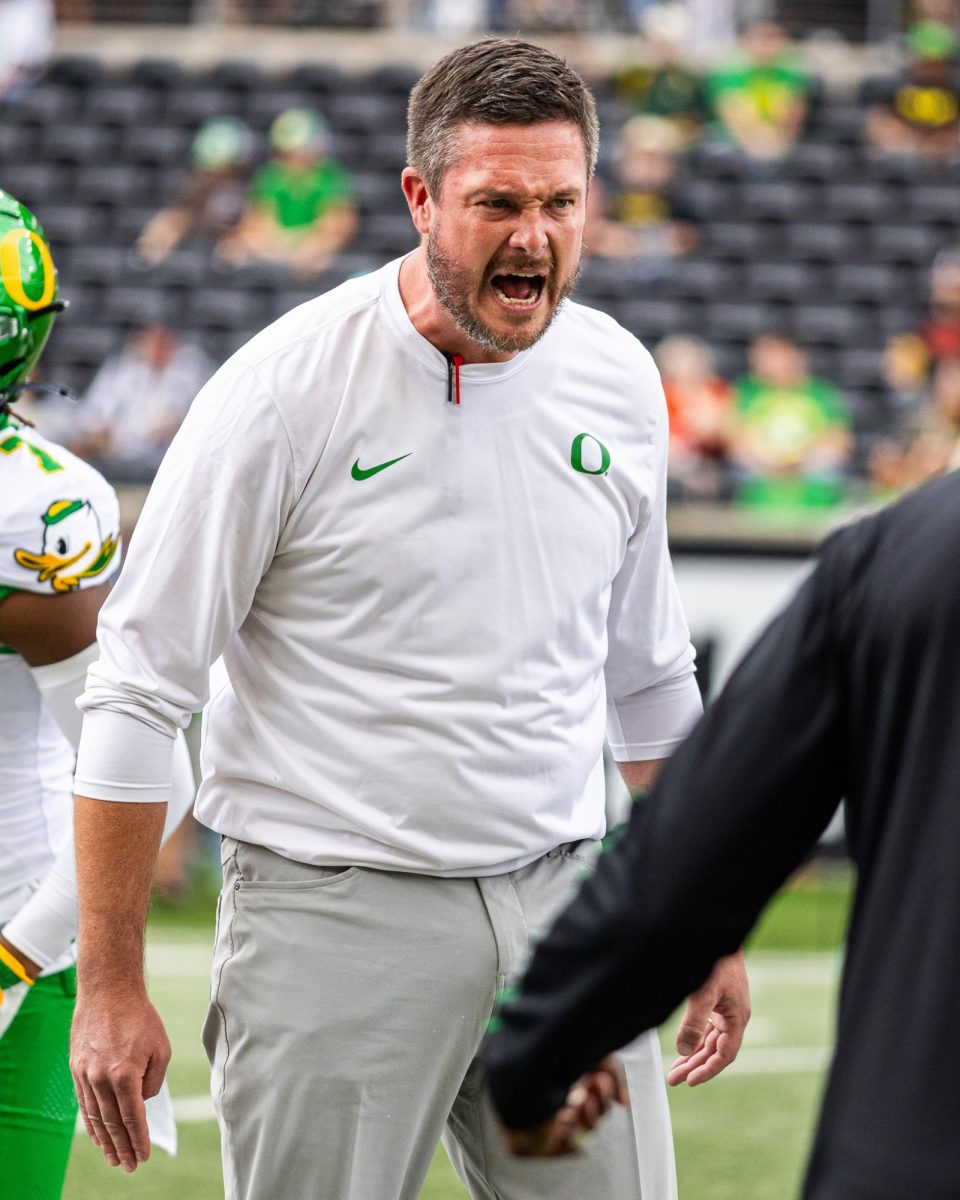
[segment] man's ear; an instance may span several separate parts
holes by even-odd
[[[431,224],[434,204],[426,184],[421,175],[414,168],[408,167],[403,170],[401,179],[403,191],[415,226],[421,235],[428,235]]]

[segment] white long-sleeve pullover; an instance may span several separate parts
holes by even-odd
[[[699,712],[689,637],[674,585],[665,536],[666,413],[660,381],[647,351],[609,317],[567,301],[541,342],[507,362],[462,367],[459,405],[448,399],[448,362],[413,326],[401,304],[397,262],[295,309],[243,347],[200,393],[160,470],[134,535],[122,576],[100,617],[101,658],[89,672],[76,788],[94,799],[163,800],[171,735],[206,704],[198,815],[214,829],[301,860],[458,876],[513,870],[558,844],[604,833],[602,746],[606,724],[615,755],[624,760],[666,756]],[[209,665],[223,655],[223,680],[209,696]]]

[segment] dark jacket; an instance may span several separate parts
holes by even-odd
[[[568,1085],[603,1056],[662,1020],[707,977],[714,960],[738,948],[766,902],[812,848],[843,797],[847,799],[847,832],[858,875],[841,993],[836,1048],[804,1192],[806,1200],[957,1200],[960,1186],[960,471],[827,539],[807,584],[761,637],[693,733],[667,765],[651,797],[636,804],[628,831],[538,948],[518,998],[501,1012],[502,1027],[486,1048],[492,1097],[507,1125],[522,1129],[543,1120],[562,1105]]]

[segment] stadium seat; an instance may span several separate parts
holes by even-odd
[[[741,285],[741,270],[739,266],[707,259],[690,258],[677,260],[672,266],[670,273],[660,286],[673,299],[707,300],[729,293],[735,293]]]
[[[123,332],[104,323],[87,323],[72,325],[65,322],[58,325],[56,338],[50,340],[50,349],[56,362],[81,365],[85,369],[87,382],[92,373],[123,341]]]
[[[193,133],[186,129],[161,125],[130,126],[123,133],[120,150],[123,162],[163,166],[182,166],[189,161],[189,151]]]
[[[746,292],[750,300],[771,300],[797,303],[823,294],[823,271],[810,264],[798,262],[759,262],[746,264]]]
[[[15,100],[5,102],[3,106],[3,120],[21,123],[32,121],[42,126],[72,115],[76,100],[76,95],[72,89],[57,83],[41,82],[21,93]]]
[[[795,307],[790,320],[791,333],[804,345],[827,345],[838,347],[861,344],[871,338],[871,323],[863,312],[853,305],[843,305],[828,303],[814,303]]]
[[[399,97],[405,106],[410,92],[419,79],[421,73],[418,68],[399,63],[385,63],[374,70],[365,80],[366,89],[379,94],[389,94]]]
[[[705,251],[714,258],[748,261],[763,257],[772,246],[774,239],[769,229],[755,222],[744,220],[736,221],[723,220],[710,222],[701,232]]]
[[[179,193],[185,181],[189,178],[190,170],[186,158],[181,164],[170,164],[158,167],[152,193],[155,201],[164,204],[171,202]]]
[[[71,196],[74,173],[72,169],[54,163],[46,162],[35,155],[23,161],[6,163],[3,168],[2,186],[32,210],[42,214],[46,205]]]
[[[420,239],[408,212],[378,213],[368,216],[363,223],[358,239],[369,253],[381,255],[386,259],[405,254],[416,248]]]
[[[211,277],[211,260],[209,250],[203,246],[187,242],[179,245],[158,265],[147,270],[140,268],[145,279],[153,281],[159,286],[174,285],[183,289],[189,289],[209,282]]]
[[[90,206],[80,203],[67,203],[57,204],[51,203],[43,206],[43,227],[52,247],[63,279],[63,265],[60,252],[61,248],[87,242],[102,232],[98,214]]]
[[[819,208],[825,218],[832,220],[847,220],[865,223],[881,220],[896,212],[899,207],[899,196],[889,187],[880,186],[873,182],[855,182],[843,181],[829,183],[825,186]]]
[[[174,295],[150,284],[138,285],[123,284],[108,289],[101,310],[102,315],[115,326],[127,325],[132,327],[156,323],[177,323],[179,305]]]
[[[860,105],[832,102],[821,105],[813,114],[808,132],[817,138],[838,145],[845,145],[859,147],[863,142],[863,135],[865,111]]]
[[[846,147],[827,142],[800,141],[780,168],[785,177],[814,182],[837,182],[846,178],[857,176],[859,165],[855,155]]]
[[[128,248],[124,246],[107,244],[102,242],[77,245],[71,253],[70,267],[71,281],[80,284],[99,284],[107,287],[123,283],[131,273]]]
[[[840,350],[837,365],[837,380],[842,386],[854,389],[877,388],[882,385],[884,373],[883,351],[875,348],[855,347],[847,347]]]
[[[243,116],[243,103],[236,92],[224,87],[206,85],[202,83],[184,83],[169,93],[164,106],[163,117],[167,123],[195,130],[208,119],[223,116]]]
[[[683,184],[681,189],[683,198],[689,205],[696,217],[703,222],[709,222],[729,212],[734,208],[738,191],[738,182],[729,178],[711,179],[692,179]]]
[[[746,181],[740,187],[736,201],[736,211],[754,220],[796,221],[805,219],[809,213],[816,210],[818,203],[818,188],[814,185],[791,180],[770,180],[766,181]]]
[[[657,341],[668,334],[687,332],[696,327],[694,310],[683,302],[666,300],[631,300],[619,305],[617,311],[619,321],[649,348]]]
[[[592,257],[588,256],[584,262],[580,279],[577,288],[577,298],[589,303],[616,302],[638,298],[639,287],[636,263],[628,259]]]
[[[833,265],[826,291],[833,299],[844,301],[867,302],[878,306],[896,302],[905,295],[913,295],[912,274],[892,264],[881,263],[839,262]]]
[[[357,205],[362,213],[386,213],[407,214],[409,220],[408,209],[396,175],[386,175],[380,172],[357,171],[351,176]]]
[[[90,203],[101,203],[120,205],[148,200],[155,194],[150,175],[143,167],[124,163],[108,163],[83,163],[76,171],[74,194],[80,199]]]
[[[149,124],[155,118],[158,107],[158,100],[152,91],[140,85],[119,83],[111,81],[91,89],[87,95],[82,111],[84,118],[92,122],[122,126]],[[71,113],[73,117],[79,114]]]
[[[304,88],[270,87],[253,92],[248,98],[246,106],[246,119],[255,129],[266,130],[280,113],[288,109],[305,107],[322,110],[326,102],[321,100]]]
[[[94,86],[104,75],[104,64],[98,57],[87,55],[60,55],[51,61],[45,71],[45,79],[49,82],[64,86],[69,89],[79,89]]]
[[[762,334],[783,327],[783,313],[769,303],[717,300],[707,307],[704,329],[708,337],[720,341],[745,343]]]
[[[371,92],[342,92],[329,98],[325,111],[332,127],[340,133],[370,133],[391,130],[403,131],[405,126],[405,107],[400,98]]]
[[[184,71],[182,64],[176,59],[165,57],[145,57],[134,62],[124,73],[124,80],[130,83],[152,89],[171,90],[179,85],[183,77]]]
[[[331,62],[304,62],[282,74],[275,83],[280,88],[286,88],[304,93],[328,95],[339,90],[344,84],[344,76],[339,66]]]
[[[117,135],[110,127],[81,123],[65,123],[57,122],[43,128],[39,149],[41,157],[49,161],[70,163],[107,162],[114,160],[118,141]]]
[[[801,221],[789,225],[785,232],[784,251],[791,258],[803,261],[828,263],[853,260],[862,252],[863,235],[854,227],[848,224],[817,221]]]
[[[924,305],[909,305],[889,306],[879,309],[876,317],[878,326],[882,333],[884,340],[896,334],[909,333],[914,332],[926,316]]]
[[[397,175],[406,166],[406,134],[401,131],[392,131],[388,132],[371,132],[362,143],[362,157],[365,165],[372,169]]]
[[[908,186],[906,196],[906,210],[909,218],[916,222],[957,227],[960,223],[960,191],[956,181],[950,181],[941,185],[917,183]]]
[[[254,292],[243,287],[233,288],[222,284],[215,287],[198,287],[189,294],[184,316],[188,327],[193,328],[218,331],[244,329],[254,323],[261,316],[261,302]]]
[[[35,156],[37,150],[38,134],[36,127],[31,123],[19,124],[9,119],[9,115],[5,112],[0,123],[0,170],[2,170],[2,164],[23,162]],[[1,177],[0,186],[4,186]]]
[[[951,240],[933,226],[913,226],[901,223],[875,225],[868,232],[868,252],[875,261],[908,264],[929,264],[940,249]]]
[[[258,62],[248,59],[222,59],[211,67],[204,75],[204,82],[211,86],[223,87],[232,91],[243,93],[251,92],[269,85],[262,68]]]

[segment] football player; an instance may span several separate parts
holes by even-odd
[[[95,658],[96,617],[120,561],[119,507],[115,491],[97,471],[17,417],[13,407],[43,349],[56,316],[66,305],[59,297],[57,275],[43,231],[31,211],[0,190],[0,1161],[17,1194],[36,1200],[56,1200],[60,1197],[77,1116],[77,1103],[68,1063],[68,1039],[76,989],[73,943],[76,931],[76,887],[72,835],[72,773],[81,720],[74,702],[83,689],[87,664]],[[183,738],[177,745],[177,781],[165,833],[176,827],[193,798],[193,775]],[[168,1095],[154,1112],[155,1141],[176,1148]],[[165,1124],[166,1138],[155,1131]]]

